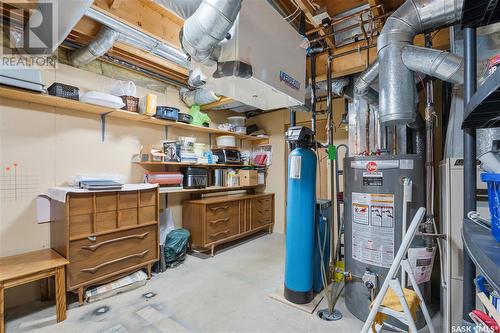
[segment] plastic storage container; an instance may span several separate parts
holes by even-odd
[[[232,125],[236,127],[245,127],[246,117],[242,116],[232,116],[227,118],[228,122]]]
[[[60,83],[54,82],[48,89],[49,96],[50,95],[79,101],[79,88],[72,86]]]
[[[481,180],[487,183],[488,191],[489,207],[491,218],[491,227],[492,233],[495,239],[500,243],[500,174],[494,173],[481,173]]]

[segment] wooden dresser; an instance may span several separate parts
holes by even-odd
[[[261,230],[267,230],[271,233],[274,223],[274,194],[264,193],[259,194],[245,194],[220,196],[184,201],[183,206],[183,227],[189,229],[191,236],[192,246],[203,250],[211,249],[211,255],[214,255],[214,246],[246,236]]]
[[[87,287],[108,282],[141,268],[147,268],[149,277],[151,273],[151,265],[159,259],[159,210],[158,189],[105,192],[73,193],[67,193],[65,202],[51,200],[51,214],[54,220],[51,224],[51,247],[70,261],[66,271],[67,291],[78,290],[79,302],[83,303],[84,292]]]

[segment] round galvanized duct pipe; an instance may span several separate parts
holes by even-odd
[[[186,53],[190,55],[192,59],[198,62],[203,63],[213,60],[213,55],[220,42],[224,39],[231,28],[241,8],[241,0],[203,0],[194,14],[185,21],[181,34],[182,35],[181,42],[182,47]]]
[[[354,96],[359,97],[366,99],[368,103],[374,105],[378,105],[379,101],[379,96],[377,91],[370,87],[372,83],[376,80],[379,74],[379,63],[376,59],[366,70],[359,75],[354,84]]]
[[[377,47],[378,49],[380,93],[380,121],[385,124],[405,124],[413,122],[416,116],[413,106],[414,100],[414,73],[403,63],[402,54],[403,48],[413,43],[414,37],[419,34],[456,23],[461,19],[463,0],[408,0],[395,11],[387,20],[378,39]]]
[[[72,64],[79,67],[80,66],[85,65],[105,54],[109,50],[113,47],[113,45],[118,38],[120,34],[107,26],[103,26],[95,38],[88,45],[77,50],[72,53],[70,57],[70,60]]]
[[[422,73],[455,84],[463,84],[463,58],[448,52],[427,48],[410,45],[403,47],[402,54],[403,62],[407,68],[413,71]]]
[[[193,15],[197,8],[200,6],[201,0],[155,0],[155,2],[167,8],[175,13],[182,18],[186,19]]]

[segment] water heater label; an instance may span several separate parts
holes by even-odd
[[[383,173],[381,172],[363,172],[363,185],[366,186],[383,186]]]
[[[301,156],[292,156],[290,162],[290,173],[289,177],[293,179],[300,179],[301,177]]]
[[[395,228],[394,221],[394,194],[381,194],[359,193],[352,192],[352,255],[355,260],[368,264],[386,268],[390,267],[394,258],[394,232]]]

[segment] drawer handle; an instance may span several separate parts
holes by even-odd
[[[212,221],[209,221],[209,223],[213,225],[218,225],[216,224],[221,223],[228,222],[229,220],[229,218],[223,218],[225,219],[220,219]]]
[[[227,235],[230,231],[228,230],[227,230],[214,234],[210,235],[210,238],[216,238],[220,236],[221,235]]]
[[[102,246],[126,240],[133,239],[143,239],[150,233],[148,232],[144,232],[146,233],[126,236],[113,239],[105,241],[92,245],[82,246],[81,249],[87,250],[94,251],[101,247]]]
[[[229,208],[229,205],[225,205],[227,206],[211,207],[209,208],[213,211],[221,210],[225,210]]]
[[[94,274],[95,273],[100,269],[107,266],[124,261],[130,259],[139,258],[143,258],[150,251],[148,250],[143,251],[143,252],[126,256],[121,258],[116,259],[106,262],[103,263],[91,268],[83,269],[80,271],[82,272]]]

